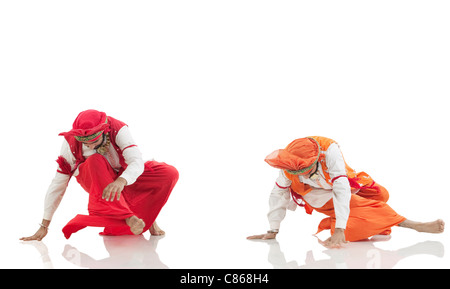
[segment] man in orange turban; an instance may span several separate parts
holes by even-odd
[[[327,247],[339,247],[346,242],[362,240],[378,234],[387,235],[391,233],[391,227],[398,226],[413,229],[420,232],[439,233],[444,232],[444,221],[439,219],[432,222],[414,222],[398,214],[386,203],[389,197],[388,191],[376,182],[365,172],[358,173],[349,167],[344,160],[338,144],[329,138],[314,136],[295,140],[284,149],[277,150],[268,155],[265,160],[271,166],[280,169],[280,174],[271,193],[269,201],[270,209],[268,215],[270,230],[264,234],[251,236],[247,239],[273,239],[279,231],[280,225],[286,214],[286,210],[290,205],[290,196],[297,205],[304,207],[307,213],[311,214],[315,210],[328,216],[319,223],[318,233],[326,228],[331,230],[331,237],[321,243]]]
[[[87,110],[80,113],[73,123],[72,130],[60,134],[64,137],[60,155],[57,160],[58,168],[55,177],[50,185],[45,198],[44,217],[37,232],[33,236],[21,238],[21,240],[42,240],[47,234],[51,219],[60,203],[70,179],[74,176],[83,189],[89,193],[88,215],[76,215],[63,229],[64,236],[68,238],[74,233],[87,226],[104,227],[103,235],[122,235],[133,234],[137,235],[149,230],[152,235],[161,235],[165,233],[157,225],[155,221],[157,216],[167,200],[178,179],[178,172],[173,166],[154,161],[144,162],[140,151],[133,139],[126,124],[97,110]]]

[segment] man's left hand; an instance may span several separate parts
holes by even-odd
[[[114,200],[117,194],[117,200],[121,199],[120,198],[121,193],[127,183],[127,182],[124,178],[120,177],[113,182],[106,186],[107,187],[103,190],[102,199],[104,199],[107,201],[114,201]]]
[[[341,248],[343,244],[347,243],[347,241],[345,239],[345,233],[344,235],[345,230],[341,228],[336,228],[334,234],[329,238],[327,240],[323,242],[319,240],[320,243],[324,246],[328,248]]]

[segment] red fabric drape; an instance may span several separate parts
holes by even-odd
[[[105,187],[120,175],[113,170],[106,159],[101,154],[94,154],[79,166],[79,175],[76,177],[81,186],[89,193],[88,215],[78,215],[74,218],[63,228],[63,233],[67,239],[75,232],[88,226],[104,227],[103,235],[122,235],[133,234],[126,224],[125,219],[134,215],[142,219],[146,225],[143,232],[149,229],[165,204],[178,179],[178,171],[173,167],[164,163],[153,161],[146,162],[143,174],[131,185],[125,187],[119,200],[107,201],[102,199],[102,194]]]

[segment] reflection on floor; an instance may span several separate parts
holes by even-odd
[[[131,269],[135,268],[146,269],[166,269],[168,268],[160,259],[156,251],[158,241],[165,237],[151,236],[148,241],[143,235],[138,236],[122,236],[118,237],[110,236],[102,236],[104,245],[110,257],[99,260],[94,259],[86,253],[81,252],[76,248],[68,244],[65,245],[62,255],[67,261],[82,268],[100,268],[107,269],[111,268],[122,269]],[[43,262],[44,268],[54,268],[52,261],[48,253],[48,249],[44,242],[33,241],[24,243],[34,246],[40,254]]]
[[[348,243],[342,249],[325,249],[318,252],[319,258],[315,257],[313,250],[304,250],[305,257],[301,263],[295,260],[288,261],[283,252],[280,243],[276,240],[254,240],[245,242],[268,244],[258,247],[262,254],[268,254],[267,262],[275,269],[292,269],[315,268],[325,269],[342,268],[359,269],[363,268],[374,269],[381,269],[394,268],[399,261],[409,257],[423,254],[440,258],[444,257],[444,245],[438,241],[422,241],[410,246],[395,250],[379,249],[377,243],[389,240],[390,236],[376,236],[366,241]],[[156,249],[158,244],[164,237],[152,236],[148,239],[142,236],[122,236],[118,237],[106,236],[102,237],[104,246],[109,256],[98,260],[94,259],[85,252],[81,252],[70,244],[66,244],[62,253],[63,259],[80,268],[112,268],[125,269],[134,268],[165,269],[169,267],[160,260]],[[57,268],[58,264],[54,265],[50,257],[47,247],[44,242],[33,241],[24,243],[35,248],[39,252],[44,268]],[[240,268],[238,261],[235,268]]]
[[[295,261],[288,262],[285,257],[277,240],[257,241],[254,242],[265,242],[269,245],[268,260],[275,269],[299,269],[304,268],[336,269],[340,268],[359,269],[387,269],[392,268],[401,260],[408,257],[421,254],[431,255],[437,257],[444,257],[444,248],[443,244],[437,241],[424,241],[408,247],[393,251],[380,249],[374,245],[378,242],[390,240],[390,236],[373,236],[370,240],[350,243],[339,249],[328,249],[322,252],[329,256],[326,259],[316,260],[311,250],[306,253],[304,264],[300,265]]]

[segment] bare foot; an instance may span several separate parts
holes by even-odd
[[[165,232],[161,229],[159,227],[156,222],[156,220],[152,225],[149,230],[151,234],[152,235],[156,236],[160,236],[165,235]]]
[[[137,235],[141,234],[145,225],[144,221],[135,216],[133,216],[126,219],[126,221],[127,225],[129,226],[132,233],[136,235]]]
[[[413,229],[419,232],[436,233],[442,233],[444,230],[445,224],[443,220],[439,219],[431,222],[424,222],[424,223],[407,220],[399,224],[399,226]]]
[[[442,233],[444,230],[445,224],[443,220],[439,219],[438,220],[431,222],[423,223],[418,225],[416,230],[420,232],[437,233]]]

